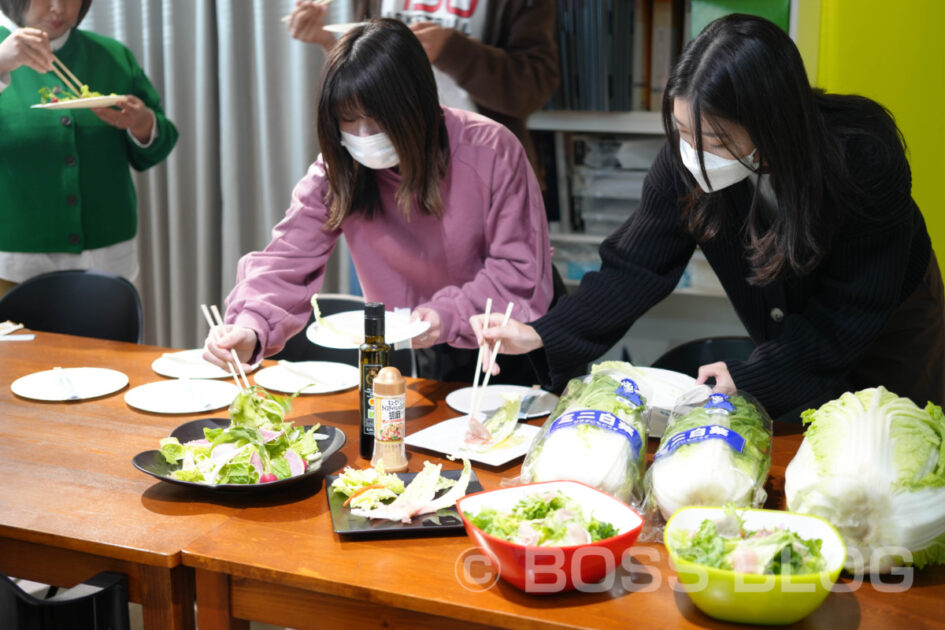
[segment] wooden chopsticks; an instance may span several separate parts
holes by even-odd
[[[230,352],[233,360],[227,364],[231,374],[238,388],[242,392],[249,388],[250,385],[235,350],[231,348]],[[205,304],[201,304],[201,310],[210,328],[211,333],[218,339],[220,335],[219,327],[224,323],[216,305],[212,305],[209,310]],[[237,375],[237,372],[242,377],[243,383]]]
[[[78,79],[59,58],[53,55],[53,71],[63,83],[69,91],[73,92],[76,97],[81,97],[83,84]]]
[[[470,408],[470,417],[474,419],[478,409],[478,404],[477,389],[481,370],[482,356],[486,345],[484,342],[479,348],[477,356],[474,378],[471,389]],[[484,331],[488,328],[492,304],[492,298],[487,298],[485,310]]]
[[[482,386],[477,390],[475,385],[478,381],[478,374],[481,369],[481,364],[482,352],[486,344],[480,345],[479,359],[476,366],[476,373],[474,383],[471,394],[472,400],[470,411],[470,416],[474,421],[481,405],[481,401],[490,378],[492,369],[496,361],[499,350],[501,344],[501,340],[497,340],[492,352],[489,364],[483,380]],[[508,324],[514,304],[510,301],[507,306],[502,324],[503,327]],[[484,326],[484,330],[488,329],[489,312],[491,305],[491,299],[487,299],[486,318]]]
[[[331,3],[334,0],[309,0],[309,3],[313,5],[323,5]],[[282,23],[290,23],[292,15],[286,15],[281,18]]]

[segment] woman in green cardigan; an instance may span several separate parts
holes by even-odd
[[[156,92],[129,49],[115,40],[77,29],[92,0],[0,0],[0,10],[21,28],[12,31],[0,25],[0,295],[14,285],[40,273],[62,269],[93,269],[134,279],[138,271],[135,237],[137,229],[137,201],[129,167],[142,171],[164,160],[177,141],[177,129],[164,115]],[[41,110],[30,107],[41,102],[40,88],[65,88],[52,69],[53,54],[94,91],[126,95],[114,108]]]

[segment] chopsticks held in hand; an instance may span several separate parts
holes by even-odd
[[[63,83],[69,91],[73,92],[76,97],[81,97],[83,84],[54,54],[53,57],[53,71]]]
[[[484,342],[479,348],[477,356],[476,364],[473,382],[471,390],[471,400],[470,417],[474,418],[478,410],[478,402],[476,394],[481,370],[482,356],[486,345]],[[485,310],[484,331],[488,328],[492,305],[492,298],[487,298]]]
[[[470,416],[475,419],[475,415],[479,410],[484,391],[487,386],[500,349],[501,340],[497,340],[491,354],[489,364],[483,380],[482,386],[477,390],[474,383],[472,394],[472,405],[470,411]],[[509,302],[505,312],[502,324],[503,327],[508,324],[514,304]],[[478,373],[481,369],[481,353],[486,344],[483,344],[480,348],[480,362],[477,362],[476,369],[476,380],[478,380]],[[491,300],[487,302],[486,321],[484,325],[484,330],[488,328],[488,322],[489,316],[488,309],[491,305]]]
[[[241,392],[251,387],[234,348],[230,350],[233,361],[227,364],[230,370],[231,375],[236,383]],[[222,326],[223,321],[219,311],[216,305],[212,305],[209,310],[205,304],[201,304],[201,310],[210,328],[211,333],[218,339],[220,335],[219,326]],[[244,380],[241,382],[239,376]]]
[[[332,2],[334,0],[309,0],[309,3],[313,5],[326,5]],[[282,23],[290,23],[292,15],[286,15],[281,18]]]

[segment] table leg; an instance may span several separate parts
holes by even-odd
[[[231,614],[230,597],[230,579],[228,575],[196,568],[195,572],[198,622],[200,630],[249,630],[249,621],[234,618]]]
[[[147,566],[142,566],[140,570],[141,602],[145,630],[194,630],[196,626],[194,612],[195,590],[193,573],[188,567],[178,566],[171,569]]]

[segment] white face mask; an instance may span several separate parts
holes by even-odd
[[[744,161],[752,162],[757,149],[741,160],[724,158],[704,151],[705,171],[709,178],[708,183],[704,178],[699,161],[698,152],[686,141],[680,138],[680,154],[684,165],[691,173],[704,192],[715,192],[740,182],[754,172],[753,168],[745,164]]]
[[[366,167],[373,169],[385,169],[398,165],[399,159],[396,150],[387,134],[383,132],[368,136],[358,136],[341,131],[341,143],[348,151],[352,158]]]

